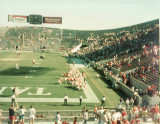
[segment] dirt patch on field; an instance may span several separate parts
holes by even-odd
[[[9,58],[3,58],[5,59],[0,59],[2,61],[19,61],[19,59]]]

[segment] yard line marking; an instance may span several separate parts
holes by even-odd
[[[0,84],[0,86],[9,86],[9,87],[13,86],[17,85],[15,86],[19,86],[30,87],[34,87],[32,86],[36,87],[40,87],[38,86],[43,87],[49,87],[54,86],[55,87],[59,87],[61,85],[53,85],[55,84],[51,85],[42,85],[36,84],[38,85],[31,85],[33,84],[30,85],[26,84],[28,85],[20,84],[15,84],[13,85],[9,84],[3,85],[5,84]],[[59,84],[59,83],[58,82],[58,84]]]
[[[59,102],[64,102],[64,98],[16,98],[16,101],[19,102],[42,102],[42,103],[46,102],[50,102],[54,103]],[[68,102],[77,103],[79,103],[79,98],[68,98]],[[9,98],[0,97],[0,102],[11,102],[11,99]],[[83,103],[100,103],[94,100],[83,99]]]

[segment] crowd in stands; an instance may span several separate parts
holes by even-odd
[[[145,45],[141,48],[143,49],[129,54],[122,55],[124,56],[119,56],[116,54],[111,61],[99,63],[99,64],[96,63],[96,65],[98,65],[96,68],[98,71],[105,75],[109,75],[117,80],[130,87],[131,87],[129,81],[130,76],[132,76],[135,78],[150,86],[144,91],[136,89],[136,92],[142,95],[147,94],[150,96],[158,96],[159,94],[159,77],[158,73],[159,69],[159,46],[155,45],[157,44],[152,44],[150,45]],[[113,74],[115,73],[111,71],[111,67],[115,68],[120,71],[118,72],[120,73]]]
[[[27,27],[15,27],[13,28],[8,28],[7,32],[4,34],[0,36],[1,37],[0,44],[0,49],[5,50],[14,50],[18,45],[18,50],[30,50],[37,51],[45,49],[51,49],[55,48],[58,49],[59,47],[60,36],[59,32],[60,32],[59,30],[55,30],[50,28],[45,28]]]
[[[134,103],[133,103],[131,98],[130,102],[127,98],[126,103],[126,107],[123,106],[121,100],[120,101],[118,104],[117,108],[114,110],[109,110],[103,107],[104,106],[98,106],[100,107],[94,106],[94,107],[93,111],[94,115],[88,113],[89,110],[86,109],[86,107],[83,107],[81,114],[83,118],[83,124],[87,124],[89,118],[94,116],[94,120],[96,124],[133,124],[144,123],[148,121],[151,122],[153,121],[156,124],[160,123],[159,105],[155,104],[155,105],[148,106],[144,106],[134,105]],[[18,110],[18,105],[17,101],[16,103],[11,105],[9,108],[9,123],[14,124],[18,124],[16,123],[23,124],[24,124],[24,118],[27,113],[29,113],[29,124],[34,124],[34,120],[36,117],[36,111],[32,105],[31,106],[28,112],[22,104]],[[55,124],[79,124],[80,121],[79,121],[77,117],[74,118],[72,123],[67,122],[61,118],[60,112],[57,112],[54,119],[53,117],[53,119],[55,122]],[[7,119],[2,116],[2,110],[0,110],[0,117],[2,117],[2,119]],[[127,103],[127,99],[129,102],[130,103]],[[130,107],[127,106],[129,105]]]
[[[91,60],[96,62],[99,61],[103,60],[107,58],[111,58],[116,54],[121,55],[130,53],[136,51],[141,50],[144,45],[147,44],[149,45],[154,44],[158,45],[158,42],[159,24],[154,24],[156,25],[149,25],[139,28],[138,27],[134,28],[131,30],[123,30],[118,33],[105,33],[104,35],[103,42],[99,42],[99,40],[98,39],[91,42],[89,46],[85,48],[83,48],[80,52],[84,55]]]
[[[119,107],[118,105],[116,112],[115,110],[111,111],[108,110],[102,107],[94,107],[95,121],[96,121],[100,124],[136,124],[142,122],[146,122],[149,118],[151,119],[157,124],[159,123],[159,107],[158,105],[152,106],[143,106],[142,109],[139,105],[137,106],[134,105],[129,108],[131,109],[126,109],[126,108],[121,106],[121,103],[119,103]]]
[[[62,77],[60,77],[59,82],[60,84],[64,83],[68,83],[71,84],[72,87],[79,90],[83,90],[86,89],[86,75],[83,71],[81,74],[78,70],[79,69],[71,69],[70,71],[66,73],[64,72],[62,75]]]
[[[130,82],[128,82],[130,76],[132,76],[136,78],[139,77],[138,79],[142,81],[146,84],[150,86],[151,87],[148,87],[147,91],[150,96],[159,95],[158,90],[159,92],[159,80],[158,73],[155,73],[159,71],[159,55],[157,54],[158,52],[159,51],[157,46],[152,45],[151,49],[147,49],[145,46],[143,52],[141,52],[137,55],[138,54],[127,56],[125,54],[124,58],[120,58],[119,61],[115,55],[114,60],[107,63],[107,67],[114,67],[121,70],[119,74],[115,75],[110,71],[110,76],[113,76],[120,79],[121,82],[126,85],[126,84]],[[151,73],[151,76],[147,75],[147,73]],[[148,79],[151,78],[150,80]],[[141,60],[142,58],[142,62]]]

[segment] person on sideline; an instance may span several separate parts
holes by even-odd
[[[84,120],[83,124],[87,124],[88,116],[88,110],[85,110],[83,120],[84,118]]]
[[[22,105],[20,106],[20,110],[18,110],[19,118],[19,124],[25,124],[24,123],[24,115],[26,111],[25,107]],[[21,122],[22,120],[22,123]]]
[[[108,123],[108,119],[106,113],[106,111],[104,111],[101,117],[101,122],[100,120],[101,124],[107,124]]]
[[[60,112],[57,112],[56,115],[56,122],[57,124],[61,124],[61,121]]]
[[[30,121],[29,119],[29,124],[34,124],[34,122],[36,111],[33,106],[32,104],[30,107],[29,114]]]
[[[0,124],[1,124],[1,118],[5,120],[5,119],[2,114],[2,110],[0,110]]]
[[[101,106],[105,107],[103,106],[105,106],[105,101],[106,99],[104,95],[102,98],[102,101]]]
[[[65,95],[64,100],[64,106],[67,106],[68,97],[66,93]]]
[[[79,96],[80,105],[81,107],[82,101],[82,95]]]
[[[13,103],[9,108],[9,119],[11,123],[12,124],[14,124],[14,120],[16,119],[15,114],[15,112],[18,107],[18,103],[16,101],[16,108]]]

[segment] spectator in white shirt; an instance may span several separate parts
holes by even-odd
[[[103,106],[105,106],[105,101],[106,99],[104,95],[102,98],[102,101],[101,106],[105,107]]]
[[[68,98],[67,94],[65,94],[64,101],[64,106],[67,106],[67,102]]]
[[[34,124],[34,121],[36,112],[32,105],[30,107],[29,113],[29,117],[30,119],[29,124]]]
[[[128,98],[127,97],[126,104],[126,109],[128,109],[130,102]]]
[[[132,108],[134,104],[134,99],[132,97],[130,100],[130,108],[131,110],[131,106]]]
[[[98,110],[99,114],[98,112],[99,116],[99,124],[101,122],[101,118],[104,112],[103,106],[102,105],[99,111]]]
[[[61,124],[61,121],[60,112],[57,112],[56,115],[56,120],[57,124]]]
[[[87,124],[88,116],[88,110],[85,110],[83,120],[84,118],[84,120],[83,124]]]
[[[22,104],[20,107],[20,110],[18,110],[19,118],[19,124],[25,124],[24,123],[24,115],[26,111],[26,110]],[[22,120],[22,123],[21,122]]]
[[[101,120],[100,124],[107,124],[108,120],[106,113],[106,111],[104,111],[101,117]]]

